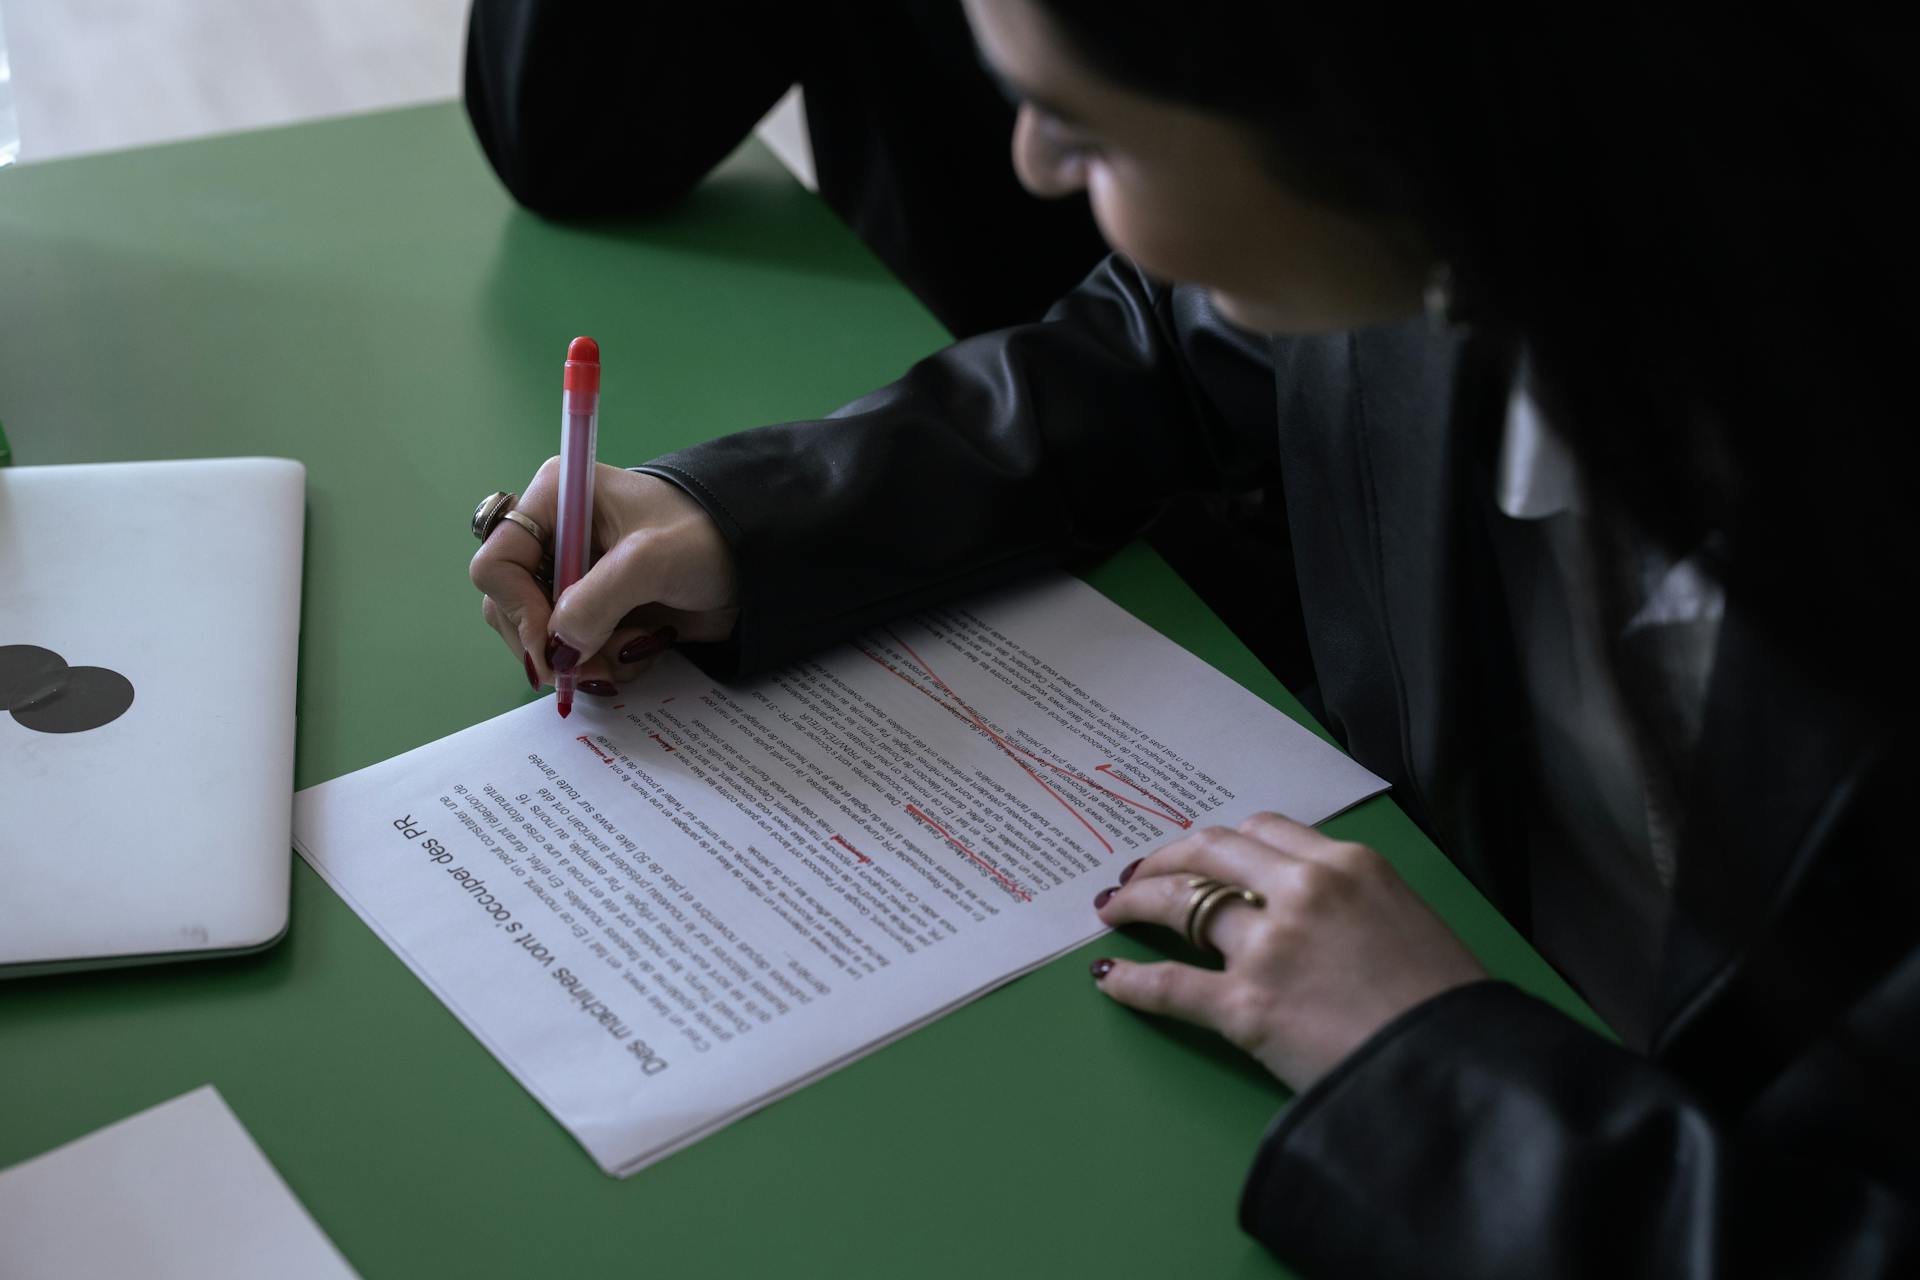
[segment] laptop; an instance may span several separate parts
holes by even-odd
[[[304,467],[290,459],[238,459],[0,468],[0,977],[241,953],[272,945],[288,924],[295,695],[304,510]]]

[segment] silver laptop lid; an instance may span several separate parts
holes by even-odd
[[[305,468],[290,460],[253,458],[0,469],[0,976],[246,950],[272,943],[287,924],[295,694]]]

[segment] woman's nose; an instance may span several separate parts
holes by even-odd
[[[1054,198],[1075,194],[1085,187],[1084,161],[1078,157],[1062,154],[1045,142],[1030,108],[1022,106],[1017,113],[1012,136],[1012,161],[1018,180],[1033,194],[1042,198]]]

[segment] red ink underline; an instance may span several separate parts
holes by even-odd
[[[890,628],[886,633],[961,710],[956,710],[867,649],[856,646],[859,652],[956,717],[970,722],[997,745],[1057,802],[1069,811],[1111,854],[1113,847],[1074,805],[1046,783],[1014,753],[1023,755],[1117,801],[1187,830],[1194,822],[1174,806],[1118,773],[1110,763],[1097,766],[1095,771],[1106,773],[1116,781],[1131,788],[1156,803],[1148,805],[1104,786],[1092,779],[1040,756],[1021,745],[1010,742],[986,723],[984,719],[953,691],[924,658]]]
[[[992,864],[977,854],[957,839],[940,824],[920,810],[917,805],[910,802],[906,805],[906,811],[938,832],[950,843],[1024,901],[1031,902],[1031,896],[1003,874]]]
[[[1108,854],[1113,852],[1112,846],[1079,810],[1050,786],[1028,765],[1018,757],[1017,749],[1010,744],[954,693],[924,661],[892,631],[886,633],[920,665],[930,679],[946,693],[960,709],[957,713],[953,707],[945,707],[959,718],[970,721],[975,728],[991,740],[1044,791],[1065,809],[1100,842]],[[940,705],[945,705],[869,651],[860,649],[867,657]]]
[[[1104,772],[1117,781],[1134,789],[1164,808],[1158,809],[1140,804],[1116,793],[1099,788],[1109,794],[1146,812],[1153,813],[1184,829],[1192,828],[1193,820],[1180,813],[1174,806],[1118,773],[1110,762],[1095,766],[1095,771]]]
[[[872,862],[871,858],[861,852],[838,834],[834,834],[830,838],[847,849],[863,864],[868,864]]]

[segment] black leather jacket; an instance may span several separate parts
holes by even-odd
[[[477,137],[501,180],[524,205],[550,216],[627,216],[659,210],[679,200],[747,136],[758,119],[796,82],[802,83],[820,195],[951,331],[962,336],[1036,318],[1106,253],[1083,201],[1041,201],[1020,188],[1007,157],[1014,111],[982,70],[960,6],[949,0],[710,0],[693,4],[640,0],[474,0],[469,17],[464,100]]]
[[[1701,746],[1684,807],[1680,864],[1649,1054],[1614,1046],[1509,986],[1487,981],[1434,998],[1388,1026],[1282,1113],[1261,1144],[1241,1203],[1244,1227],[1310,1275],[1515,1276],[1920,1275],[1920,1106],[1920,950],[1915,941],[1920,865],[1896,804],[1916,754],[1899,736],[1779,658],[1733,602],[1723,623]],[[1526,735],[1489,535],[1492,507],[1487,452],[1505,376],[1470,343],[1413,326],[1303,339],[1255,340],[1218,320],[1199,290],[1161,287],[1111,259],[1041,322],[959,343],[827,420],[752,430],[659,459],[644,469],[678,482],[711,512],[739,557],[743,612],[733,641],[693,654],[719,676],[758,672],[906,610],[1112,546],[1140,531],[1174,492],[1276,484],[1284,496],[1300,607],[1325,722],[1512,919],[1526,923]]]

